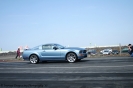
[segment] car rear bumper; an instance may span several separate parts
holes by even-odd
[[[22,56],[25,61],[29,61],[29,57],[23,56]]]

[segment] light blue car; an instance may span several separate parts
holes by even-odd
[[[43,44],[38,46],[31,49],[24,50],[22,56],[24,60],[27,60],[34,64],[35,64],[41,61],[46,61],[61,60],[65,60],[71,63],[78,61],[79,61],[84,58],[88,56],[87,55],[86,50],[82,48],[70,47],[65,47],[61,45],[52,43],[48,44]]]

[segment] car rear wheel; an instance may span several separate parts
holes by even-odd
[[[75,53],[68,53],[66,58],[68,62],[72,63],[76,61],[77,59],[77,57]]]
[[[30,58],[30,62],[33,64],[37,64],[39,61],[39,59],[37,55],[31,55]]]

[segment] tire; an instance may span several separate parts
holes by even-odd
[[[67,61],[71,63],[72,63],[76,62],[77,58],[76,54],[74,53],[68,53],[66,57]]]
[[[31,55],[30,58],[29,58],[31,63],[33,64],[37,64],[39,61],[39,59],[37,55]]]

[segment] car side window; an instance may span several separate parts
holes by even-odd
[[[52,48],[52,46],[50,45],[42,45],[42,49],[45,50],[53,49]]]

